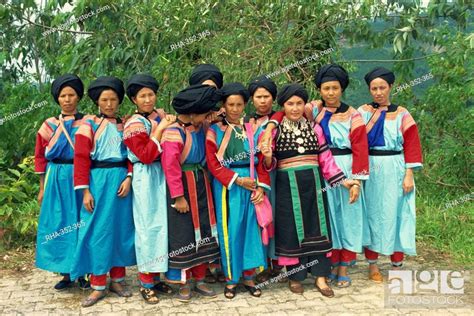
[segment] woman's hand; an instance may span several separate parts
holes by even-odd
[[[360,193],[360,185],[358,184],[353,184],[349,190],[350,197],[349,199],[349,203],[351,204],[355,202],[356,202],[359,197]]]
[[[127,176],[126,178],[121,184],[117,193],[118,196],[123,198],[127,196],[130,190],[131,182],[131,177],[129,177]]]
[[[263,153],[264,148],[266,147],[270,149],[271,151],[272,137],[272,132],[275,127],[274,123],[269,122],[267,125],[267,127],[264,132],[259,142],[258,147]]]
[[[256,181],[249,177],[238,177],[236,180],[237,185],[238,185],[248,190],[253,191],[256,189]]]
[[[162,118],[160,122],[158,125],[157,129],[159,129],[163,130],[175,122],[176,122],[176,116],[171,114],[167,114],[163,119]]]
[[[262,202],[264,198],[265,193],[264,192],[263,188],[259,187],[252,193],[251,198],[251,202],[254,204],[258,204]]]
[[[151,136],[153,137],[159,141],[161,141],[162,134],[165,129],[176,121],[176,117],[175,115],[167,114],[160,122],[157,127],[153,132]]]
[[[85,188],[83,194],[83,204],[87,211],[88,211],[92,213],[94,208],[94,199],[88,188]]]
[[[175,199],[175,203],[171,206],[174,208],[179,212],[181,213],[185,213],[189,211],[189,205],[185,197],[184,196],[180,196]]]
[[[271,162],[273,151],[272,152],[271,142],[270,144],[266,143],[264,143],[261,145],[261,149],[260,149],[265,159],[269,159]]]
[[[44,194],[44,189],[40,189],[38,195],[37,200],[40,207],[41,205],[43,200]]]
[[[405,195],[406,194],[407,194],[414,190],[414,181],[413,170],[411,169],[406,169],[406,171],[402,186]]]

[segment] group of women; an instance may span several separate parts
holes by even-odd
[[[405,254],[415,255],[415,202],[413,170],[422,167],[421,149],[416,124],[407,110],[390,102],[390,94],[395,78],[392,72],[384,68],[376,68],[364,76],[374,101],[356,110],[340,100],[349,83],[349,75],[340,65],[325,65],[316,73],[315,82],[323,100],[310,101],[305,87],[295,83],[286,85],[277,91],[277,85],[265,76],[257,77],[246,87],[240,83],[223,83],[223,75],[215,65],[203,64],[194,68],[189,79],[189,86],[177,93],[172,102],[176,115],[168,114],[156,107],[158,83],[151,75],[137,74],[129,79],[125,88],[121,80],[114,77],[100,77],[90,83],[86,93],[98,107],[98,115],[83,115],[78,112],[78,104],[84,93],[83,83],[77,76],[68,74],[55,79],[50,90],[61,109],[60,115],[45,120],[38,133],[35,154],[35,169],[40,175],[39,201],[41,206],[38,228],[36,264],[39,268],[63,274],[63,278],[55,287],[58,291],[70,287],[76,279],[81,287],[87,287],[89,278],[93,291],[81,304],[87,308],[106,296],[107,272],[110,276],[109,291],[123,297],[131,296],[124,283],[125,267],[138,265],[139,292],[148,304],[159,303],[158,293],[173,293],[169,284],[179,284],[178,300],[189,301],[195,292],[205,297],[215,297],[216,293],[204,282],[215,282],[214,269],[226,282],[223,295],[230,299],[235,298],[237,286],[242,278],[245,289],[253,296],[260,297],[263,291],[255,282],[256,270],[263,270],[256,279],[263,283],[286,267],[290,292],[301,294],[305,291],[301,283],[310,272],[315,278],[315,288],[326,297],[335,296],[331,286],[346,287],[352,284],[346,269],[355,262],[356,254],[364,251],[369,264],[369,279],[381,283],[383,278],[377,266],[378,254],[390,255],[393,267],[400,268]],[[136,112],[124,122],[116,113],[126,94],[136,106]],[[244,109],[250,98],[257,112],[245,116]],[[278,113],[272,110],[274,100],[283,108]],[[46,237],[59,231],[53,239]]]

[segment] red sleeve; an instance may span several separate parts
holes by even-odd
[[[41,174],[45,173],[48,161],[45,157],[45,150],[48,143],[42,136],[38,133],[36,137],[35,154],[35,161],[34,159],[35,167],[35,173],[40,174]]]
[[[422,156],[421,145],[418,131],[417,126],[413,118],[407,110],[403,115],[402,119],[401,130],[403,137],[404,143],[403,143],[405,162],[405,168],[413,168],[417,169],[422,167]]]
[[[145,132],[141,132],[137,133],[132,132],[130,133],[126,128],[124,135],[124,143],[142,163],[146,164],[150,164],[157,159],[162,151],[162,149],[159,143],[156,139],[152,138]]]
[[[257,177],[258,181],[258,185],[265,188],[265,189],[270,190],[271,188],[269,171],[268,173],[267,168],[264,167],[264,157],[263,155],[260,151],[257,155],[258,159],[258,163],[256,169]]]
[[[76,132],[75,141],[74,164],[74,189],[83,189],[89,187],[89,181],[91,165],[91,160],[90,155],[93,146],[92,141],[93,133],[92,128],[89,123],[85,122],[79,127],[77,134]]]
[[[134,174],[133,173],[133,165],[130,160],[127,159],[127,166],[128,172],[127,176],[130,175]]]
[[[285,115],[284,111],[277,111],[271,116],[270,121],[272,121],[278,123],[277,125],[279,125],[282,121]]]
[[[182,181],[182,171],[180,161],[180,157],[184,146],[182,136],[177,128],[168,128],[163,131],[161,148],[163,148],[161,159],[166,180],[170,193],[171,198],[179,197],[184,195],[184,189]]]
[[[408,168],[410,168],[410,164],[417,164],[413,167],[421,167],[422,163],[423,163],[421,147],[418,130],[416,124],[410,127],[403,133],[404,143],[403,145],[404,149],[405,162]]]
[[[365,180],[368,179],[369,171],[368,144],[368,140],[365,125],[360,114],[354,110],[351,121],[351,126],[350,137],[352,153],[353,157],[352,162],[352,177],[355,179]]]
[[[45,173],[48,161],[45,157],[45,151],[53,134],[53,130],[48,123],[49,118],[43,123],[38,131],[36,138],[35,151],[35,171],[37,174],[41,174]]]
[[[218,150],[216,142],[216,136],[215,131],[211,128],[209,128],[206,134],[206,160],[208,168],[212,175],[220,182],[229,189],[231,188],[234,182],[237,178],[238,174],[222,165],[217,158],[216,154]]]

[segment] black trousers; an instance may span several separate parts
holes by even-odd
[[[287,266],[288,278],[293,281],[303,281],[307,278],[307,272],[316,277],[325,277],[329,275],[331,270],[331,264],[329,258],[324,254],[320,254],[318,255],[314,255],[302,257],[299,257],[299,264],[295,265]]]

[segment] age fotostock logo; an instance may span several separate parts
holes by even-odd
[[[428,271],[389,270],[388,281],[385,287],[385,307],[392,308],[412,307],[437,308],[441,306],[458,307],[465,307],[464,294],[465,271],[437,270]]]

